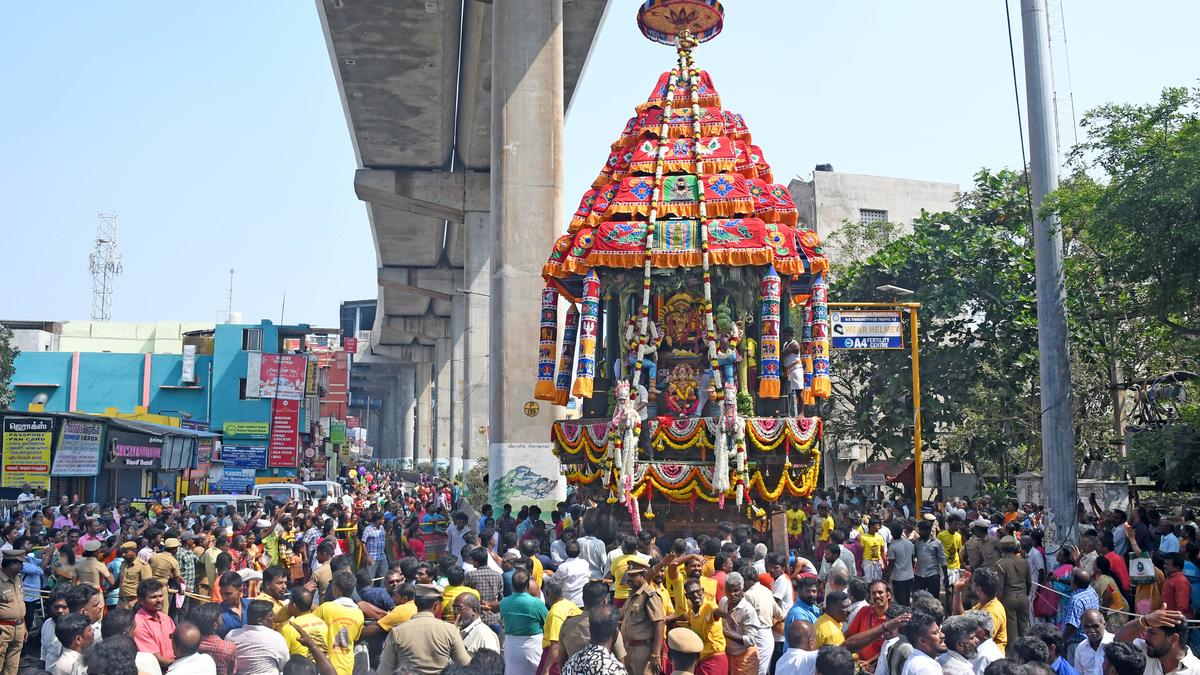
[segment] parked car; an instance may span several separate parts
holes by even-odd
[[[314,500],[314,494],[312,490],[299,483],[264,483],[255,485],[251,492],[264,500],[271,499],[277,504],[283,504],[290,500],[294,500],[298,504],[307,504]]]
[[[340,500],[344,493],[343,485],[335,481],[306,481],[302,484],[312,491],[315,499],[323,499],[326,497],[331,497],[336,500]]]
[[[190,510],[196,512],[201,511],[203,507],[211,505],[214,512],[218,508],[223,508],[227,514],[233,512],[247,518],[261,507],[263,499],[256,495],[222,494],[209,494],[207,495],[189,495],[184,497],[184,504]]]

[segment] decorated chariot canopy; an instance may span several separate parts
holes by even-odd
[[[800,225],[797,210],[785,186],[775,183],[772,170],[742,115],[726,110],[709,74],[696,66],[692,55],[697,45],[718,35],[723,25],[723,9],[717,0],[647,0],[639,12],[639,27],[648,39],[677,47],[677,64],[659,77],[646,100],[636,107],[545,265],[536,398],[564,405],[573,396],[584,401],[584,419],[555,422],[552,435],[568,483],[580,490],[601,485],[609,503],[624,505],[636,530],[643,515],[637,501],[659,498],[670,504],[712,503],[723,509],[728,496],[752,515],[763,513],[753,502],[810,495],[818,477],[821,419],[804,414],[830,392],[825,274],[829,268],[816,233]],[[559,341],[561,301],[568,305]]]

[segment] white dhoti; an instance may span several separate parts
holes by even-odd
[[[759,675],[768,675],[771,663],[771,658],[774,648],[774,638],[770,628],[763,629],[755,629],[752,634],[753,641],[759,653]]]
[[[523,636],[506,635],[504,642],[504,658],[506,675],[535,675],[538,666],[542,657],[542,634]]]
[[[868,584],[876,580],[883,579],[883,569],[882,565],[879,561],[871,560],[863,560],[862,564],[863,572],[863,578]]]

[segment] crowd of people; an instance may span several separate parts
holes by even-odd
[[[53,507],[16,509],[0,533],[0,643],[4,675],[23,669],[57,675],[380,675],[451,673],[531,675],[654,675],[674,672],[713,675],[1121,675],[1200,674],[1195,649],[1200,630],[1188,630],[1200,602],[1200,545],[1192,511],[1102,510],[1093,498],[1075,514],[1081,537],[1049,558],[1042,542],[1043,510],[1031,503],[949,500],[918,513],[904,500],[872,499],[859,490],[821,491],[786,505],[787,550],[770,551],[771,534],[746,524],[654,521],[639,533],[623,532],[607,504],[561,503],[547,515],[536,506],[484,505],[478,514],[466,504],[456,483],[427,479],[411,485],[389,471],[362,467],[345,477],[345,495],[308,504],[270,502],[245,515],[207,506],[196,512],[174,503],[102,507],[61,496]]]

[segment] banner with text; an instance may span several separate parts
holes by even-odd
[[[54,456],[52,471],[53,476],[72,477],[91,477],[99,474],[103,427],[100,423],[66,419],[62,422],[57,450]]]
[[[269,422],[231,421],[226,421],[223,425],[223,435],[227,438],[244,438],[266,440],[270,432]]]
[[[248,446],[223,444],[221,451],[221,460],[227,468],[265,469],[267,465],[267,448],[262,446]]]
[[[830,312],[831,332],[831,341],[833,349],[903,349],[903,328],[901,311],[875,311],[841,310]]]
[[[308,359],[305,355],[273,354],[265,354],[253,352],[248,355],[247,384],[247,395],[260,398],[268,398],[292,400],[300,400],[304,396],[306,381]]]
[[[284,399],[274,399],[272,406],[271,428],[268,452],[268,467],[298,467],[299,443],[299,418],[300,402]]]
[[[164,438],[160,436],[129,431],[115,430],[110,427],[108,438],[109,451],[105,463],[105,468],[145,470],[156,470],[161,468]]]
[[[52,440],[53,420],[47,417],[4,417],[2,428],[3,449],[2,472],[0,479],[0,486],[7,488],[19,488],[27,486],[49,490],[50,462]]]

